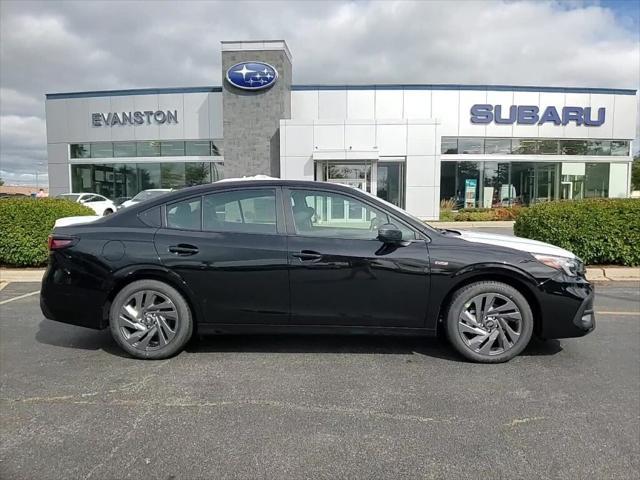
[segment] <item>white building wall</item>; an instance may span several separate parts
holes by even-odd
[[[331,160],[379,160],[385,157],[404,157],[406,173],[406,208],[410,213],[425,219],[437,219],[439,211],[439,181],[440,177],[439,154],[440,139],[437,122],[430,120],[407,119],[389,120],[319,120],[307,119],[303,120],[280,120],[281,135],[280,152],[282,179],[314,180],[314,159]]]
[[[50,195],[69,192],[69,144],[78,143],[121,141],[223,139],[222,92],[186,92],[184,93],[101,96],[94,97],[53,99],[46,100],[46,121]],[[122,125],[93,127],[91,113],[129,112],[147,110],[177,110],[178,124]],[[155,161],[169,161],[164,157]]]

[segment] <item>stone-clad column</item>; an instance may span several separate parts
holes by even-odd
[[[225,177],[238,177],[262,174],[279,177],[280,169],[279,120],[291,118],[291,79],[292,75],[291,56],[285,41],[222,42],[222,64],[224,151],[225,163]],[[226,73],[229,68],[237,63],[251,61],[264,62],[274,67],[278,73],[278,79],[274,85],[264,90],[250,91],[236,88],[226,80]]]

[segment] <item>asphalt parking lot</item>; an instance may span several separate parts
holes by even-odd
[[[0,291],[0,340],[1,406],[0,477],[4,479],[59,479],[368,478],[640,478],[640,284],[613,284],[597,287],[597,330],[585,338],[533,343],[524,354],[507,364],[489,366],[463,362],[442,340],[421,338],[240,336],[210,338],[192,342],[187,351],[168,361],[144,362],[124,357],[106,331],[92,331],[44,320],[38,307],[38,284],[10,284]]]

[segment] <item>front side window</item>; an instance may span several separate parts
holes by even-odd
[[[174,203],[167,205],[167,227],[170,228],[184,230],[201,230],[201,198],[190,199]]]
[[[217,193],[205,196],[203,204],[203,229],[207,231],[276,234],[276,198],[274,189],[257,189],[255,190],[242,190]]]
[[[415,239],[415,233],[410,229],[394,221],[383,211],[368,205],[355,198],[337,193],[308,190],[291,190],[291,210],[296,231],[299,235],[333,238],[356,239],[369,240],[377,238],[378,227],[388,223],[394,223],[403,233],[403,239],[408,240]]]

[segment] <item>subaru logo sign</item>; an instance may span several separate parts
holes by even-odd
[[[242,62],[234,65],[227,70],[226,75],[227,81],[232,85],[238,88],[246,90],[259,90],[267,88],[275,84],[278,77],[278,73],[274,67],[266,63],[254,61],[255,62]]]

